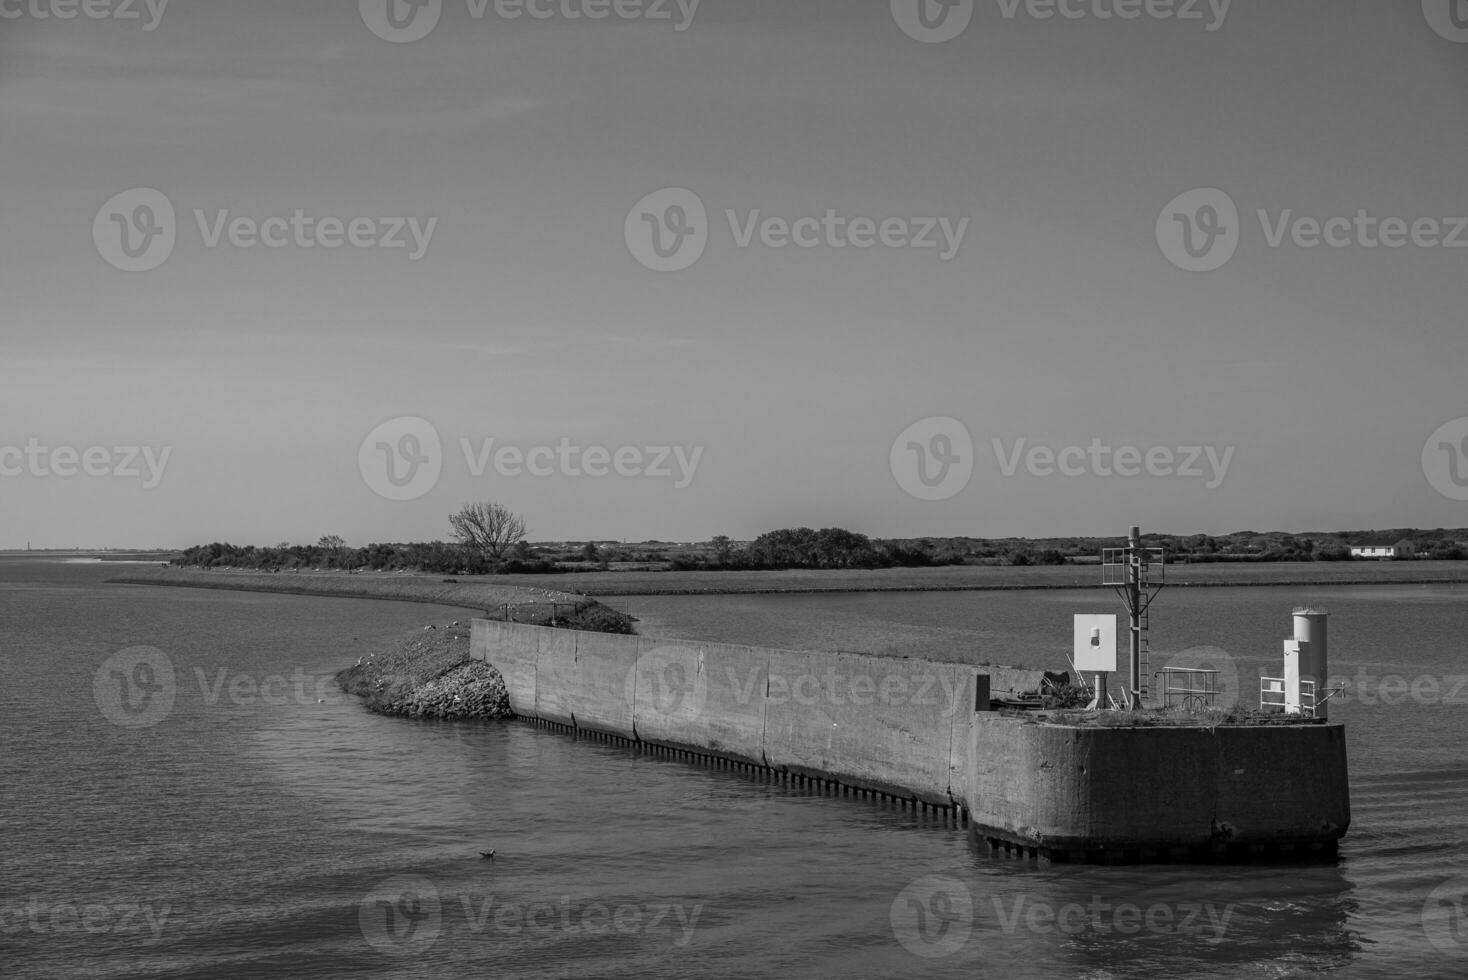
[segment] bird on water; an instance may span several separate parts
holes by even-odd
[[[492,849],[488,851],[480,851],[482,859],[494,861],[496,850]]]

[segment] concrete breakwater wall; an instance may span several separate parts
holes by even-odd
[[[672,748],[697,750],[718,757],[945,806],[960,802],[952,789],[966,784],[977,676],[982,670],[995,692],[1037,689],[1044,672],[1011,668],[970,666],[829,652],[803,652],[559,630],[475,620],[471,654],[500,670],[515,714],[582,731],[596,732]]]
[[[1024,722],[990,713],[974,716],[970,779],[964,798],[974,802],[975,819],[996,842],[1076,858],[1094,851],[1135,852],[1138,859],[1192,859],[1209,855],[1305,855],[1332,851],[1351,823],[1344,726],[1336,725],[1105,728]]]
[[[989,711],[990,694],[1038,689],[1043,671],[826,652],[803,652],[570,631],[475,620],[470,655],[499,669],[515,715],[559,727],[732,762],[737,765],[881,794],[960,812],[993,844],[1071,860],[1128,855],[1136,859],[1194,857],[1201,851],[1332,846],[1350,824],[1343,730],[1337,725],[1112,728],[1044,723]]]

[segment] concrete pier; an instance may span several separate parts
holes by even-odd
[[[622,743],[649,753],[736,770],[818,792],[870,798],[966,824],[994,848],[1061,861],[1116,862],[1280,858],[1331,854],[1350,823],[1344,728],[1329,724],[1193,727],[1110,727],[1054,724],[989,710],[989,695],[1037,689],[1043,671],[825,652],[802,652],[570,631],[475,620],[471,654],[502,672],[516,716],[579,737]]]

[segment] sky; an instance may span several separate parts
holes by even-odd
[[[957,0],[616,0],[152,0],[0,0],[0,547],[179,547],[216,540],[265,545],[338,534],[353,544],[449,538],[447,515],[468,501],[495,500],[524,516],[532,540],[749,538],[776,527],[841,526],[879,537],[1117,535],[1133,524],[1173,533],[1468,526],[1468,0]]]

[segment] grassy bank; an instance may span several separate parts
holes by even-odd
[[[424,719],[457,720],[508,718],[512,715],[503,679],[494,667],[469,659],[471,628],[463,623],[412,632],[337,674],[337,682],[345,692],[361,697],[366,707],[381,714]]]
[[[543,587],[547,582],[516,583],[500,578],[464,578],[455,582],[442,577],[399,573],[351,573],[339,571],[273,573],[227,569],[156,567],[133,569],[109,579],[111,583],[247,591],[327,597],[381,599],[416,602],[467,608],[499,619],[510,605],[517,621],[545,624],[553,618],[565,618],[578,609],[588,612],[600,605],[584,596]]]
[[[555,577],[563,587],[603,598],[642,595],[754,594],[813,592],[915,591],[961,591],[1102,588],[1100,565],[1052,566],[956,566],[862,570],[717,571],[623,571],[582,573]],[[1214,564],[1168,565],[1165,580],[1171,587],[1427,584],[1468,583],[1468,562],[1349,562]],[[493,581],[523,586],[547,580],[533,576],[498,576]]]

